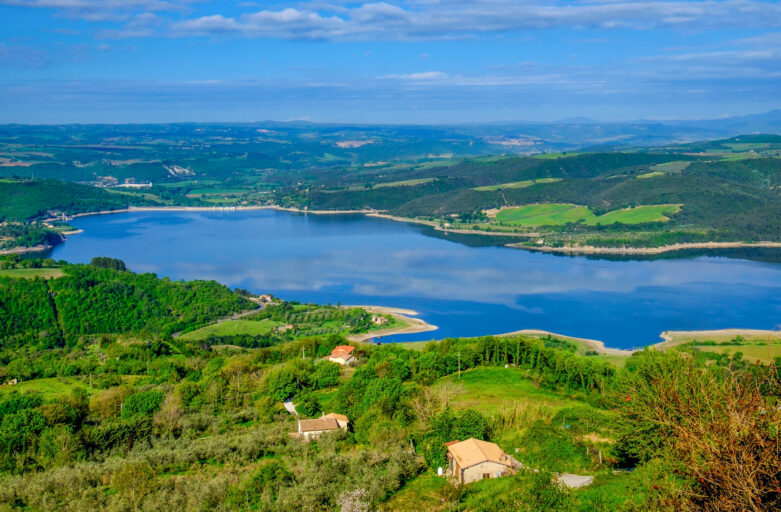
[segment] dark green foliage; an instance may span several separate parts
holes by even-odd
[[[99,268],[109,269],[117,271],[126,271],[127,267],[123,261],[118,259],[106,257],[95,257],[90,261],[90,265]]]
[[[5,415],[14,414],[22,410],[35,408],[41,405],[43,402],[40,397],[33,395],[21,395],[17,393],[14,393],[0,402],[0,421]]]
[[[0,341],[6,341],[18,335],[27,335],[35,337],[57,336],[59,332],[55,309],[49,293],[48,281],[41,279],[16,279],[4,277],[0,277]]]
[[[296,411],[301,415],[308,417],[313,417],[319,414],[322,410],[322,406],[316,396],[310,391],[307,391],[300,393],[295,397]]]
[[[34,247],[39,246],[48,247],[56,245],[62,242],[63,238],[61,235],[39,223],[29,224],[12,223],[8,224],[0,224],[0,249],[10,249],[16,247]]]
[[[163,393],[159,391],[152,390],[150,391],[136,393],[128,396],[123,404],[122,415],[122,419],[129,419],[138,416],[151,416],[159,409],[165,397]]]
[[[48,212],[63,213],[67,215],[95,211],[120,209],[125,208],[133,202],[137,204],[147,202],[135,200],[130,196],[112,194],[105,190],[86,185],[49,179],[37,180],[0,181],[0,221],[24,221],[48,216]]]
[[[341,376],[341,365],[325,360],[318,362],[315,366],[315,376],[314,378],[318,388],[325,388],[335,386],[339,383]]]

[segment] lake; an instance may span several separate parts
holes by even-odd
[[[732,328],[776,329],[781,321],[781,264],[720,256],[704,256],[646,261],[603,260],[530,252],[498,246],[479,246],[490,241],[480,237],[479,243],[464,244],[422,226],[357,215],[320,215],[260,210],[233,212],[133,212],[75,218],[70,224],[85,231],[51,250],[51,258],[87,263],[95,256],[122,258],[133,271],[154,273],[174,279],[213,279],[230,286],[304,302],[380,305],[415,309],[424,320],[439,327],[435,332],[388,337],[382,341],[412,341],[453,336],[473,336],[527,329],[540,329],[577,337],[598,339],[615,348],[631,348],[656,343],[664,330],[692,330]]]

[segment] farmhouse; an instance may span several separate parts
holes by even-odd
[[[315,439],[324,433],[341,429],[346,431],[349,421],[346,416],[334,413],[330,413],[317,419],[307,419],[298,421],[298,436],[307,441]]]
[[[448,464],[447,475],[459,483],[464,484],[487,478],[494,478],[514,473],[515,467],[515,460],[509,456],[496,444],[472,438],[461,442],[455,441],[446,444]]]
[[[354,347],[347,345],[340,345],[335,347],[331,354],[328,356],[328,360],[342,365],[349,365],[353,362],[353,357],[352,353],[354,349]]]
[[[374,315],[373,317],[372,315],[372,322],[376,325],[384,325],[388,323],[390,321],[386,318],[378,315]]]

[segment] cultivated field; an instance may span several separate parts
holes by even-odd
[[[37,277],[48,279],[62,277],[64,274],[63,270],[58,268],[32,268],[28,269],[6,269],[0,270],[0,277],[7,277],[31,279]]]
[[[676,212],[680,209],[680,205],[664,205],[642,206],[612,211],[600,216],[594,215],[588,207],[569,204],[551,203],[544,203],[500,210],[496,215],[495,220],[500,223],[515,226],[558,226],[574,222],[581,222],[590,226],[619,223],[624,224],[636,224],[652,222],[663,222],[670,219],[666,216]]]
[[[511,188],[526,188],[537,184],[558,182],[563,180],[560,178],[542,178],[544,179],[528,180],[500,184],[496,185],[484,186],[474,188],[474,190],[483,191],[492,191]]]
[[[209,338],[211,336],[251,335],[256,336],[268,334],[282,323],[266,319],[261,321],[243,320],[230,320],[207,326],[197,330],[182,334],[180,337],[183,340],[197,341]]]

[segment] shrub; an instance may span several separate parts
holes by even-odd
[[[152,391],[141,392],[128,396],[123,405],[121,415],[123,419],[128,419],[137,416],[152,416],[160,407],[166,395],[162,391],[150,390]]]

